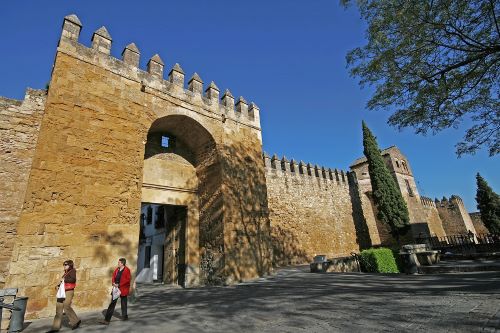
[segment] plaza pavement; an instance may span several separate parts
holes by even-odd
[[[500,272],[486,272],[432,275],[389,275],[358,273],[309,273],[306,266],[278,270],[273,276],[233,286],[190,289],[170,288],[160,285],[140,286],[137,302],[129,306],[129,322],[113,318],[109,326],[98,325],[98,320],[102,319],[102,314],[98,312],[80,314],[83,322],[81,328],[74,332],[130,332],[160,332],[164,333],[185,332],[255,332],[264,333],[297,332],[500,332]],[[51,319],[31,321],[23,332],[44,332],[50,328]],[[71,328],[63,327],[60,332],[70,332]]]

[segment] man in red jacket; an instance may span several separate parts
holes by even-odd
[[[127,297],[129,293],[130,288],[131,274],[130,269],[126,265],[126,259],[121,257],[118,261],[118,266],[115,270],[112,277],[112,283],[113,287],[119,288],[120,292],[121,308],[122,316],[122,320],[128,320],[127,309]],[[100,323],[108,325],[114,312],[115,306],[117,302],[118,298],[114,299],[112,295],[112,300],[106,312],[105,319]]]

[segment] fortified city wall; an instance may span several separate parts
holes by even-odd
[[[326,254],[329,258],[336,257],[349,256],[352,251],[359,251],[355,226],[352,199],[352,187],[349,183],[347,173],[301,162],[289,161],[284,157],[280,159],[275,155],[271,158],[265,153],[264,158],[266,169],[266,180],[268,195],[269,214],[273,239],[274,261],[277,265],[284,265],[308,262],[316,254]]]
[[[480,212],[475,212],[469,214],[473,223],[475,229],[478,235],[479,234],[489,234],[489,231],[484,224],[481,218],[481,216]]]
[[[206,87],[198,74],[194,73],[185,85],[185,74],[180,65],[174,64],[164,80],[165,64],[158,54],[150,57],[145,70],[139,68],[140,52],[134,43],[126,45],[119,60],[111,55],[112,39],[106,28],[101,27],[93,34],[90,48],[78,41],[82,25],[76,15],[68,15],[64,20],[48,92],[28,89],[24,101],[0,98],[0,232],[0,287],[19,287],[19,293],[30,297],[27,318],[53,316],[55,299],[51,285],[55,285],[60,277],[62,260],[73,259],[78,270],[78,296],[74,306],[79,310],[96,310],[107,303],[109,278],[118,257],[126,257],[132,270],[136,268],[142,203],[183,207],[185,243],[181,244],[185,276],[182,285],[186,287],[207,283],[231,283],[269,274],[272,264],[281,265],[306,262],[318,253],[337,258],[374,245],[394,243],[387,226],[378,220],[371,196],[371,185],[366,163],[362,159],[355,161],[350,173],[263,154],[259,107],[241,97],[236,99],[228,89],[222,94],[213,81]],[[463,233],[475,228],[461,200],[457,196],[436,203],[420,195],[407,160],[395,146],[385,150],[385,158],[409,207],[412,224],[432,235]],[[165,147],[161,141],[166,135],[173,144]],[[179,249],[174,249],[167,257],[174,258]]]
[[[467,234],[469,230],[476,234],[477,234],[476,230],[462,200],[459,196],[453,195],[449,198],[443,197],[442,200],[435,199],[435,203],[446,235],[462,235]]]
[[[133,42],[124,48],[121,60],[111,56],[112,38],[104,26],[93,34],[90,48],[78,41],[82,25],[75,15],[65,17],[35,150],[30,148],[24,160],[26,171],[19,176],[21,190],[29,172],[25,197],[17,226],[16,237],[5,285],[20,288],[19,293],[29,297],[27,318],[51,316],[56,306],[52,288],[60,278],[62,260],[73,258],[78,271],[79,296],[74,303],[78,310],[101,308],[107,301],[109,278],[118,257],[126,257],[131,268],[136,267],[141,202],[187,206],[185,254],[185,286],[202,284],[208,273],[199,270],[205,268],[224,282],[240,281],[268,273],[271,267],[267,197],[262,149],[259,108],[241,97],[236,100],[227,89],[220,99],[218,87],[213,82],[203,91],[203,82],[197,74],[193,75],[185,89],[185,73],[177,63],[163,79],[165,64],[158,55],[151,57],[145,70],[138,68],[140,52]],[[189,150],[189,154],[178,153],[194,167],[197,179],[197,191],[179,185],[178,180],[165,177],[155,180],[147,166],[164,162],[167,167],[173,163],[145,154],[147,144],[156,134],[165,132],[175,137],[181,146]],[[29,134],[19,134],[20,142]],[[12,199],[13,205],[23,199]]]
[[[420,197],[421,205],[418,211],[418,215],[420,216],[420,220],[428,224],[428,235],[440,237],[447,235],[444,230],[442,221],[440,217],[435,203],[432,199],[427,197],[422,196]],[[425,232],[423,235],[426,236]]]
[[[0,97],[0,182],[1,186],[0,205],[0,248],[0,289],[5,283],[5,278],[7,274],[14,244],[18,220],[21,212],[34,153],[34,149],[36,145],[41,121],[44,112],[46,97],[46,90],[39,90],[27,89],[24,100],[20,101]]]

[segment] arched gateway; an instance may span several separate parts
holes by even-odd
[[[138,281],[143,282],[161,281],[168,284],[178,284],[184,286],[196,285],[200,283],[200,256],[207,256],[206,250],[200,255],[200,223],[205,227],[202,239],[202,247],[216,250],[223,246],[222,221],[222,174],[219,154],[214,137],[198,122],[187,116],[181,115],[170,115],[155,120],[148,131],[144,154],[141,215],[138,263]],[[201,282],[207,282],[209,272],[205,269]]]
[[[55,298],[52,290],[60,276],[62,259],[73,259],[78,269],[78,294],[75,305],[80,309],[100,309],[108,300],[110,275],[119,257],[126,257],[132,270],[150,268],[156,257],[156,279],[187,286],[243,280],[267,273],[270,269],[270,233],[259,115],[259,109],[242,98],[235,105],[233,96],[228,90],[219,102],[219,90],[212,81],[203,95],[203,82],[195,73],[184,89],[184,73],[178,64],[171,69],[167,80],[163,79],[164,64],[157,54],[149,60],[146,71],[139,69],[139,51],[133,43],[125,48],[121,61],[110,55],[111,37],[103,26],[93,34],[91,48],[77,42],[82,25],[76,16],[70,15],[65,18],[30,170],[25,185],[25,199],[17,225],[15,242],[7,255],[10,259],[5,285],[20,287],[20,293],[29,297],[28,317],[43,317],[53,314]],[[165,235],[160,244],[147,234],[149,218],[153,229]],[[163,246],[160,252],[148,245]]]

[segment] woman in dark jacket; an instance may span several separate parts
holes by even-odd
[[[64,283],[66,298],[57,298],[56,309],[56,314],[53,323],[52,328],[49,332],[57,332],[60,330],[63,311],[68,316],[71,327],[75,329],[79,327],[82,321],[80,320],[71,306],[74,294],[74,290],[76,286],[76,269],[74,268],[74,264],[72,260],[68,260],[64,262],[64,273],[61,280],[61,283]],[[59,289],[58,285],[55,290]]]

